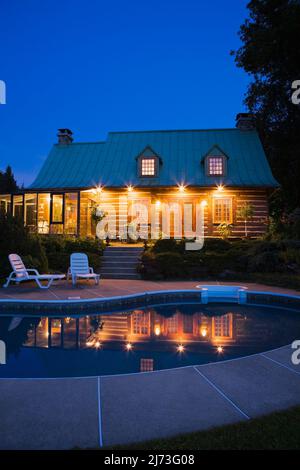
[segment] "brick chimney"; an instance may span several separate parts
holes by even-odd
[[[72,143],[73,141],[73,136],[72,138],[73,132],[69,129],[63,128],[65,129],[58,129],[58,135],[57,133],[58,140],[58,144],[63,145],[68,145]]]
[[[244,131],[253,130],[255,129],[254,115],[250,113],[238,113],[236,117],[236,127],[239,129]]]

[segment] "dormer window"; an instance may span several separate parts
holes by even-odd
[[[224,175],[224,157],[222,156],[209,156],[208,159],[208,174],[211,176],[220,176]]]
[[[214,145],[204,156],[201,162],[205,164],[205,172],[207,176],[216,176],[214,177],[226,176],[227,170],[227,165],[228,157],[222,150],[218,145]]]
[[[143,158],[142,156],[141,161],[141,176],[155,176],[155,158]]]
[[[147,146],[137,157],[137,164],[138,176],[144,178],[155,178],[159,176],[159,168],[161,161],[160,157],[155,153],[151,147]]]

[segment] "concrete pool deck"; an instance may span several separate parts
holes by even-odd
[[[60,281],[55,284],[49,289],[42,290],[38,288],[35,283],[28,283],[17,286],[10,286],[6,289],[0,288],[0,301],[12,299],[19,300],[69,300],[73,298],[88,299],[104,298],[120,296],[152,291],[169,290],[183,290],[196,289],[196,286],[203,285],[242,285],[253,291],[261,291],[300,296],[300,292],[295,290],[268,286],[260,284],[243,282],[216,282],[210,281],[206,282],[194,281],[159,281],[137,280],[105,279],[101,279],[98,287],[91,283],[82,282],[77,287],[72,287],[72,284],[65,281]]]
[[[0,414],[1,420],[0,449],[69,449],[74,447],[89,448],[127,444],[150,439],[167,437],[242,421],[300,404],[300,367],[292,365],[291,358],[292,350],[289,345],[277,350],[244,358],[198,366],[191,366],[179,369],[127,375],[84,378],[42,379],[0,379]]]
[[[293,351],[290,345],[279,349],[234,360],[169,370],[114,376],[48,379],[0,379],[0,449],[68,449],[76,447],[89,448],[126,444],[201,430],[245,420],[300,404],[300,366],[292,365],[291,356]],[[13,287],[0,290],[0,299],[67,300],[71,297],[78,297],[82,299],[120,296],[149,291],[194,289],[200,283],[196,281],[166,282],[115,280],[101,280],[100,286],[85,285],[75,288],[62,282],[48,290],[42,291],[32,286]],[[297,291],[247,283],[238,283],[255,291],[264,291],[295,295],[300,295]],[[237,283],[221,283],[232,285]]]

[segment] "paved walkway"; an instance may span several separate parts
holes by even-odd
[[[155,281],[135,280],[101,279],[99,286],[89,283],[84,282],[76,287],[72,287],[71,283],[64,281],[58,283],[47,290],[38,289],[35,284],[25,284],[18,286],[11,286],[6,289],[0,288],[0,301],[6,299],[17,299],[54,300],[65,300],[77,298],[85,299],[92,298],[103,298],[126,295],[142,292],[165,290],[176,290],[193,289],[200,284],[206,285],[211,284],[234,285],[242,285],[248,287],[249,290],[275,292],[293,295],[300,295],[300,292],[290,289],[272,287],[254,283],[236,282],[208,282],[186,281]]]
[[[0,379],[0,414],[1,418],[0,437],[0,449],[68,449],[78,446],[82,448],[127,444],[149,439],[166,437],[247,420],[254,417],[300,404],[300,366],[293,366],[291,359],[291,347],[284,347],[271,352],[225,362],[171,370],[118,376],[69,379]]]

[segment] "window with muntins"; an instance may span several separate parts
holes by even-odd
[[[220,176],[224,175],[224,157],[220,156],[210,156],[212,157],[208,157],[208,175],[211,176]]]
[[[230,198],[215,198],[213,201],[213,223],[216,224],[226,223],[231,224],[232,222],[232,199]]]
[[[156,159],[154,158],[142,158],[141,163],[141,176],[155,176],[156,172]]]

